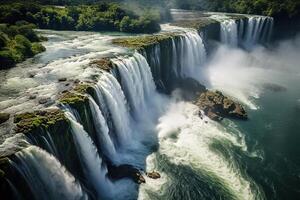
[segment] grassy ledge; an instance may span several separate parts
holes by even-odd
[[[163,33],[165,34],[154,35],[138,36],[134,37],[122,38],[115,39],[111,42],[116,45],[128,48],[139,49],[141,49],[151,45],[157,44],[161,42],[162,41],[177,37],[181,35],[178,33]]]
[[[16,124],[16,128],[15,129],[16,133],[23,133],[25,134],[33,131],[41,127],[43,127],[47,128],[52,125],[55,125],[57,122],[62,121],[67,121],[67,120],[62,110],[56,109],[50,109],[48,110],[43,110],[37,111],[18,114],[17,113],[14,117],[14,123]]]

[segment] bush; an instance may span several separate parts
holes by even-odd
[[[0,32],[0,49],[4,48],[7,44],[9,40],[8,36],[4,33],[2,32]]]
[[[0,70],[3,69],[9,68],[9,67],[13,66],[16,62],[14,56],[12,52],[8,50],[3,50],[5,51],[0,51]]]
[[[44,46],[39,43],[32,43],[31,50],[32,51],[34,55],[45,51],[46,49]]]
[[[14,47],[18,52],[24,56],[25,57],[23,58],[28,57],[33,55],[33,53],[31,49],[31,43],[27,38],[22,35],[16,35],[15,37],[15,41],[16,43]]]

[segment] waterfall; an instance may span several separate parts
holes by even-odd
[[[84,200],[88,199],[87,194],[82,190],[81,186],[69,172],[60,163],[56,158],[38,147],[34,146],[29,147],[24,149],[16,154],[16,161],[10,161],[11,165],[22,175],[27,182],[33,194],[35,199],[42,200],[53,200],[60,199],[73,200],[75,199],[80,200]]]
[[[101,77],[99,81],[95,87],[96,95],[97,93],[98,102],[101,102],[102,96],[106,104],[102,106],[106,108],[108,112],[109,112],[114,125],[117,143],[120,147],[124,146],[131,141],[130,117],[129,110],[125,96],[120,85],[114,76],[108,73],[104,73]]]
[[[96,127],[97,137],[98,141],[99,139],[99,143],[102,150],[103,148],[104,155],[108,157],[110,160],[115,161],[117,160],[117,154],[116,149],[111,138],[109,134],[109,129],[105,119],[99,107],[96,103],[92,97],[89,97],[89,102],[92,114],[92,118],[95,126]]]
[[[110,194],[110,190],[109,183],[106,177],[107,172],[106,165],[105,167],[92,140],[84,129],[82,125],[78,123],[74,115],[70,111],[66,111],[65,114],[68,119],[69,119],[72,132],[76,144],[75,144],[78,152],[84,173],[87,179],[92,186],[96,193],[97,198],[104,197]]]
[[[173,53],[172,58],[172,68],[175,76],[178,77],[179,77],[178,66],[179,66],[177,60],[177,49],[176,44],[173,38],[172,39],[172,55]]]
[[[155,84],[151,73],[150,68],[145,58],[140,54],[136,52],[132,57],[126,58],[121,57],[113,60],[117,67],[121,77],[121,84],[128,100],[129,104],[131,107],[136,118],[141,117],[140,114],[145,115],[148,111],[147,102],[152,99],[154,94],[156,90]]]
[[[196,71],[195,70],[200,67],[205,63],[206,59],[206,50],[203,41],[201,37],[198,33],[197,31],[189,31],[185,33],[183,38],[182,39],[182,44],[180,44],[181,48],[180,47],[181,51],[179,58],[178,56],[179,61],[182,60],[181,67],[181,77],[185,78],[189,77],[193,77]]]
[[[255,16],[249,17],[246,21],[243,19],[236,20],[232,19],[226,19],[220,22],[221,27],[220,34],[221,41],[222,43],[232,47],[236,47],[240,45],[246,49],[251,49],[258,44],[267,44],[271,38],[273,26],[273,18],[269,17],[261,16]]]
[[[233,47],[237,47],[238,43],[238,29],[236,21],[232,19],[228,19],[230,20],[225,20],[222,22],[221,23],[221,39],[222,43],[226,44]]]
[[[255,17],[250,17],[248,20],[243,39],[242,44],[244,48],[249,49],[253,48],[256,44],[264,44],[268,43],[271,37],[273,28],[273,18],[269,17],[259,16],[253,16]]]

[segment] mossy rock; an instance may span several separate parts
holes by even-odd
[[[166,34],[152,35],[140,36],[136,37],[120,38],[112,40],[113,44],[128,48],[138,49],[142,49],[148,46],[149,46],[160,43],[162,41],[170,39],[180,35],[180,33],[164,33]]]
[[[85,84],[80,84],[76,85],[73,89],[64,93],[60,96],[59,101],[60,103],[76,107],[80,107],[82,104],[87,102],[88,100],[88,96],[85,94],[91,93],[93,90],[92,86],[89,84],[87,84],[83,83]]]
[[[96,60],[91,62],[90,64],[96,65],[99,68],[105,71],[110,72],[111,70],[111,68],[112,70],[114,66],[111,60],[109,59],[111,58],[101,58],[103,59]]]
[[[211,24],[218,23],[216,20],[206,17],[205,17],[194,20],[185,20],[177,21],[173,23],[171,23],[172,26],[176,26],[184,28],[191,28],[195,29],[199,31],[203,28]]]
[[[25,134],[35,130],[42,127],[47,128],[52,125],[55,125],[57,122],[62,121],[66,121],[67,119],[64,114],[62,110],[56,109],[47,109],[49,110],[44,110],[36,111],[29,113],[30,112],[18,114],[17,113],[14,117],[14,123],[16,124],[16,128],[15,129],[16,133],[23,133]]]

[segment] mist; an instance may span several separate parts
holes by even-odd
[[[275,45],[270,49],[260,46],[250,52],[240,49],[233,49],[224,45],[220,45],[216,51],[211,57],[207,65],[205,66],[202,79],[207,87],[220,90],[229,95],[234,97],[252,109],[257,109],[257,106],[253,103],[253,99],[258,98],[267,89],[271,87],[282,88],[287,88],[291,87],[292,80],[296,81],[300,79],[300,69],[299,65],[300,61],[300,35],[290,40],[282,41]]]

